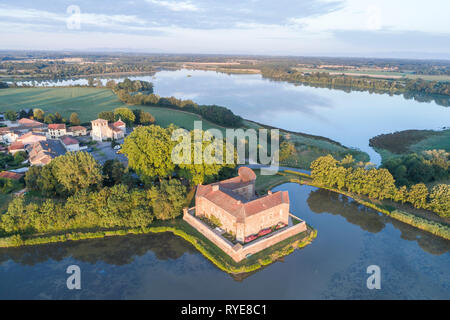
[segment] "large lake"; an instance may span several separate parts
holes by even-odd
[[[210,71],[186,70],[162,71],[153,76],[137,76],[128,78],[154,82],[155,93],[161,96],[174,96],[178,98],[191,99],[200,104],[215,104],[225,106],[237,114],[247,119],[289,130],[328,137],[347,146],[357,148],[369,153],[372,162],[380,164],[381,158],[369,145],[369,139],[379,134],[409,129],[439,129],[450,126],[450,108],[441,106],[433,102],[419,102],[413,99],[406,99],[401,95],[378,94],[361,91],[346,92],[341,90],[300,86],[285,82],[270,81],[257,74],[248,75],[242,74],[231,75]],[[50,85],[87,84],[86,79],[49,82],[43,84]]]
[[[0,249],[0,299],[70,299],[74,298],[99,299],[342,299],[450,299],[450,242],[438,238],[361,206],[344,196],[312,187],[288,183],[274,189],[289,190],[292,212],[305,220],[318,230],[318,236],[312,244],[259,271],[239,277],[233,277],[219,270],[185,241],[168,233],[154,235],[128,236],[10,249]],[[74,263],[81,268],[81,290],[69,291],[66,286],[66,268]],[[369,275],[366,271],[369,265],[378,265],[381,270],[381,290],[369,290],[365,284]]]

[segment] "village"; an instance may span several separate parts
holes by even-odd
[[[107,160],[112,160],[116,159],[126,164],[127,158],[119,153],[124,138],[127,134],[127,125],[120,118],[116,121],[111,123],[103,119],[96,119],[91,121],[91,126],[73,125],[68,125],[64,123],[56,123],[46,124],[29,117],[23,117],[15,121],[6,120],[5,116],[0,114],[0,153],[9,155],[22,160],[9,168],[8,164],[4,164],[4,170],[0,172],[0,178],[18,181],[22,180],[30,166],[43,166],[49,163],[55,158],[70,152],[86,151],[90,153],[99,163],[103,163]],[[30,110],[22,110],[26,115]],[[24,193],[21,189],[17,194]]]

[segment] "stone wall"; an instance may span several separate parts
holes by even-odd
[[[253,243],[242,246],[240,245],[234,245],[217,234],[213,231],[205,224],[191,214],[186,209],[184,212],[183,219],[226,253],[236,262],[240,262],[248,256],[256,253],[297,234],[306,231],[307,229],[306,223],[303,221],[286,229],[279,231],[271,236],[260,240],[257,240]]]

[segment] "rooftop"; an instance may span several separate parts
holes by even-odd
[[[61,129],[65,129],[66,127],[66,125],[64,124],[49,124],[48,127],[48,129],[52,129],[54,130]]]

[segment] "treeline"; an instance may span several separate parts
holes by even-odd
[[[418,154],[414,153],[405,155],[398,157],[391,158],[383,162],[382,167],[388,169],[395,179],[397,186],[405,185],[409,186],[416,183],[423,182],[425,183],[448,179],[450,176],[449,163],[450,165],[450,154],[444,150],[428,150]]]
[[[394,201],[403,203],[407,202],[411,204],[415,207],[433,211],[443,217],[450,217],[450,186],[446,184],[441,184],[434,186],[430,192],[424,183],[413,184],[410,188],[404,186],[397,188],[395,184],[395,180],[391,173],[385,168],[377,169],[373,168],[368,170],[364,168],[354,166],[352,157],[347,157],[340,161],[335,160],[331,155],[328,155],[317,159],[311,163],[311,173],[314,183],[325,186],[368,196],[372,198],[381,200],[386,199],[390,199]]]
[[[191,100],[178,99],[174,97],[161,97],[153,93],[147,94],[140,92],[136,94],[130,94],[126,89],[121,89],[117,90],[114,90],[120,100],[125,103],[135,105],[143,105],[154,106],[177,109],[198,114],[202,116],[205,119],[222,126],[231,127],[238,127],[242,122],[242,118],[236,115],[229,109],[221,106],[213,105],[199,105]]]
[[[155,219],[172,219],[180,215],[185,200],[185,187],[177,180],[164,181],[159,185],[146,190],[136,189],[130,189],[126,186],[121,184],[110,187],[105,187],[95,192],[90,192],[86,190],[82,190],[62,201],[58,199],[48,199],[43,202],[31,202],[27,203],[23,197],[14,198],[9,205],[7,212],[1,216],[0,231],[4,235],[45,233],[84,229],[128,227],[146,227]]]
[[[341,75],[331,75],[326,72],[315,72],[309,73],[297,71],[288,67],[263,67],[261,70],[262,76],[270,79],[286,81],[333,88],[348,88],[358,90],[366,90],[374,92],[401,93],[414,93],[420,95],[435,95],[450,96],[450,83],[438,81],[426,81],[422,79],[379,79],[363,77],[357,77]],[[437,103],[442,100],[436,100]],[[447,103],[448,106],[448,98]]]
[[[7,212],[2,215],[0,221],[0,234],[4,235],[19,234],[31,234],[41,232],[54,232],[88,228],[140,227],[149,225],[154,219],[166,220],[174,218],[180,214],[186,198],[186,189],[177,179],[162,180],[157,184],[152,184],[147,188],[138,188],[138,182],[118,160],[108,160],[102,167],[90,154],[83,152],[64,154],[43,167],[32,166],[26,174],[25,181],[28,190],[47,199],[43,201],[34,201],[28,202],[22,197],[15,198],[9,205]]]

